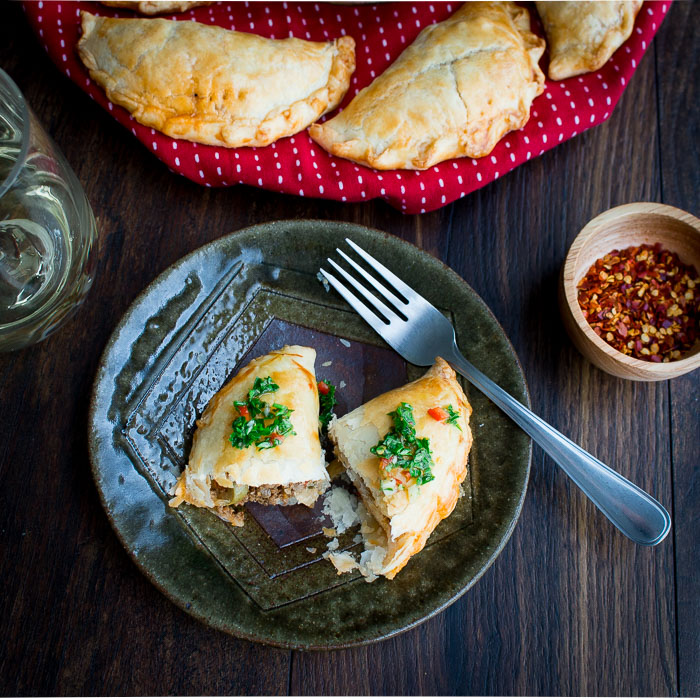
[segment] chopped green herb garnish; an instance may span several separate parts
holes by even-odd
[[[394,426],[380,442],[369,450],[381,459],[384,470],[388,472],[395,469],[408,471],[411,477],[415,478],[417,484],[421,485],[427,483],[435,478],[431,471],[433,461],[428,438],[417,438],[415,430],[415,420],[413,416],[413,409],[410,404],[402,402],[395,411],[388,414],[393,420]]]
[[[233,401],[234,405],[241,415],[233,421],[231,434],[228,438],[234,447],[241,449],[247,448],[254,444],[258,450],[270,449],[280,444],[286,435],[296,435],[289,417],[293,411],[284,405],[276,403],[270,405],[260,398],[264,394],[274,393],[280,388],[269,376],[264,379],[257,377],[254,382],[253,387],[248,393],[247,401]]]
[[[444,409],[448,412],[449,416],[445,423],[451,424],[458,428],[461,432],[462,429],[457,422],[460,416],[459,412],[454,410],[453,405],[449,405]]]
[[[337,402],[335,398],[336,386],[329,381],[318,381],[320,408],[319,420],[322,428],[327,428],[333,417],[333,408]]]

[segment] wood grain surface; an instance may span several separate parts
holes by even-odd
[[[98,217],[101,245],[95,285],[75,320],[40,345],[0,357],[0,565],[3,592],[0,604],[0,691],[1,695],[426,694],[700,696],[700,600],[698,526],[700,514],[698,373],[658,384],[630,382],[604,374],[582,358],[565,335],[557,307],[557,277],[569,245],[588,220],[613,205],[637,201],[661,201],[700,215],[699,127],[700,9],[698,3],[676,1],[609,122],[561,145],[455,204],[422,216],[404,216],[380,202],[352,205],[298,198],[242,187],[207,190],[173,174],[55,68],[31,32],[18,4],[6,4],[0,30],[0,66],[12,76],[75,170]],[[177,608],[139,572],[111,530],[92,481],[87,454],[87,404],[100,353],[120,317],[143,287],[181,256],[227,232],[264,220],[305,217],[352,221],[387,231],[421,246],[450,265],[484,298],[510,337],[528,378],[534,411],[656,497],[673,512],[673,533],[657,548],[639,548],[616,531],[539,448],[534,451],[532,475],[520,522],[500,557],[473,588],[451,607],[417,628],[385,642],[340,652],[297,653],[245,642],[206,627]]]
[[[673,490],[673,505],[676,591],[676,612],[678,623],[678,662],[680,691],[682,695],[700,696],[700,573],[698,569],[700,558],[700,396],[698,372],[691,375],[672,380],[669,385]],[[697,27],[700,16],[698,3],[682,2],[673,5],[672,22],[660,33],[657,48],[657,84],[659,110],[664,119],[659,124],[662,201],[697,214],[700,210],[700,184],[697,165],[700,161],[699,126],[697,116],[700,99],[700,56]]]

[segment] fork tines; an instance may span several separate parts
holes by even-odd
[[[408,316],[407,312],[409,304],[401,299],[340,249],[336,249],[337,253],[349,264],[354,271],[394,306],[398,313],[352,275],[330,258],[327,260],[337,273],[338,277],[322,268],[321,273],[343,298],[377,331],[381,333],[387,326],[397,322],[404,322]],[[416,294],[387,268],[348,238],[344,239],[358,255],[410,302]],[[348,284],[361,294],[374,309],[371,308],[350,289]],[[376,312],[385,318],[380,318]],[[343,278],[344,282],[337,277]]]

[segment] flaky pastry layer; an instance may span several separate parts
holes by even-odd
[[[467,474],[467,461],[472,442],[469,420],[471,407],[451,367],[442,358],[437,358],[434,366],[420,379],[375,398],[334,422],[328,433],[335,445],[336,453],[356,487],[364,505],[382,529],[385,540],[376,543],[387,551],[384,560],[374,573],[392,579],[425,544],[435,527],[453,511],[461,492],[460,487]],[[391,429],[392,421],[388,414],[402,402],[407,402],[413,407],[416,435],[429,439],[433,458],[432,472],[435,478],[417,489],[399,491],[389,497],[381,488],[380,460],[369,451]],[[429,409],[450,405],[459,412],[458,427],[435,419],[428,414]]]
[[[346,92],[355,67],[354,40],[347,36],[323,43],[291,38],[275,40],[194,22],[159,19],[118,19],[99,17],[81,11],[82,36],[78,44],[78,53],[93,79],[102,87],[111,101],[126,108],[138,122],[175,138],[224,147],[265,146],[283,137],[297,133],[339,104]]]
[[[314,367],[316,352],[311,348],[300,346],[286,346],[251,361],[212,397],[197,424],[187,466],[172,489],[170,505],[176,507],[185,502],[198,507],[212,510],[222,517],[230,508],[251,501],[273,505],[288,505],[299,503],[311,506],[319,495],[328,487],[329,481],[319,437],[319,399]],[[233,422],[241,415],[233,402],[245,400],[256,379],[268,378],[280,387],[275,392],[261,396],[268,405],[278,403],[290,409],[293,432],[286,434],[276,447],[260,450],[254,444],[244,448],[234,447],[229,440]]]
[[[549,77],[554,80],[561,80],[584,73],[598,70],[629,37],[633,29],[635,18],[642,5],[642,0],[626,0],[616,1],[600,0],[596,1],[556,1],[535,3],[544,27],[550,52]]]
[[[467,2],[446,21],[426,27],[393,64],[358,94],[342,112],[326,122],[314,124],[308,133],[328,152],[377,169],[425,169],[447,159],[464,156],[478,158],[489,154],[505,133],[522,127],[529,119],[531,102],[543,90],[544,76],[537,63],[544,50],[544,41],[530,31],[528,11],[510,2]]]

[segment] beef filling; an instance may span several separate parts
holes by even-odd
[[[247,502],[254,502],[263,505],[293,505],[299,503],[303,503],[311,506],[318,496],[327,488],[328,484],[325,480],[282,484],[266,484],[255,487],[249,487],[247,494],[234,505],[241,505]],[[217,499],[225,499],[232,490],[220,486],[214,481],[211,486],[212,496]]]

